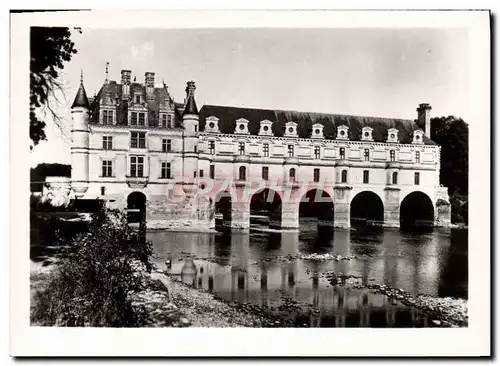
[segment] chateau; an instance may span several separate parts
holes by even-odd
[[[431,106],[422,103],[417,107],[416,121],[408,120],[205,105],[198,109],[195,100],[195,82],[187,82],[185,101],[175,102],[165,85],[158,87],[155,83],[155,73],[146,72],[143,83],[131,82],[131,70],[121,70],[121,83],[107,79],[94,98],[88,99],[82,80],[72,107],[72,161],[71,188],[76,200],[101,199],[111,208],[128,209],[130,218],[145,219],[148,227],[181,230],[214,230],[218,225],[233,230],[249,231],[251,217],[270,217],[269,225],[285,229],[299,229],[299,216],[315,216],[320,225],[348,228],[356,224],[396,227],[403,225],[423,225],[446,226],[451,222],[447,188],[440,186],[440,147],[431,140],[430,117]]]

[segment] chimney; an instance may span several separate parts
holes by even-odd
[[[428,138],[431,138],[430,112],[432,108],[431,107],[428,103],[423,103],[418,105],[420,106],[417,108],[418,116],[417,124],[419,128],[423,130],[425,134]]]
[[[149,98],[150,97],[154,96],[154,77],[155,73],[151,72],[146,72],[145,75],[145,80],[146,94]]]
[[[130,85],[131,71],[129,70],[121,70],[121,74],[122,94],[122,98],[127,100],[130,96]]]

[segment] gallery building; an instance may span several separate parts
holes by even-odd
[[[198,109],[195,100],[195,82],[187,82],[184,102],[175,102],[165,85],[156,86],[154,73],[146,72],[143,84],[131,80],[131,70],[121,70],[121,82],[106,80],[97,94],[89,100],[82,81],[72,107],[72,166],[71,187],[76,200],[103,199],[109,207],[128,210],[130,216],[146,220],[148,227],[182,230],[211,230],[220,225],[231,230],[249,231],[251,218],[268,220],[269,225],[289,229],[299,229],[299,216],[314,216],[323,225],[347,228],[356,224],[396,227],[407,225],[447,226],[450,222],[450,206],[446,187],[440,185],[440,148],[430,137],[430,104],[419,104],[415,121],[411,120],[206,105]]]

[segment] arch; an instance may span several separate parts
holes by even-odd
[[[305,222],[310,222],[312,218],[317,224],[317,226],[328,226],[333,227],[334,213],[334,206],[332,197],[325,191],[320,189],[311,189],[304,194],[300,201],[299,208],[299,218],[305,219]]]
[[[341,176],[341,182],[343,183],[347,183],[347,175],[348,173],[346,169],[344,169],[343,171],[342,169]]]
[[[143,192],[134,191],[127,196],[127,221],[130,223],[134,223],[141,222],[145,221],[146,213],[146,197]]]
[[[400,207],[400,226],[403,228],[426,227],[433,227],[434,223],[434,207],[432,201],[428,195],[420,191],[415,191],[408,194],[402,201]]]
[[[223,232],[230,231],[232,218],[232,201],[230,192],[226,191],[223,191],[218,193],[215,199],[215,230]]]
[[[239,180],[246,180],[246,167],[244,166],[240,166],[239,169],[239,176],[238,174]]]
[[[268,188],[265,188],[255,193],[251,196],[250,203],[250,224],[259,225],[265,225],[272,228],[280,228],[281,226],[282,200],[280,195],[275,191]]]
[[[350,205],[350,216],[351,226],[382,226],[384,222],[384,207],[382,199],[375,193],[371,191],[362,191],[354,196]]]

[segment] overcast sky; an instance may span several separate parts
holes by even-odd
[[[129,69],[138,82],[143,83],[145,71],[155,72],[156,84],[166,83],[175,100],[183,101],[186,81],[194,80],[197,86],[196,98],[199,109],[204,104],[238,106],[412,119],[416,118],[416,107],[423,101],[432,105],[432,116],[457,115],[468,121],[469,110],[468,81],[469,76],[467,31],[459,29],[442,29],[398,30],[392,29],[312,29],[268,30],[263,29],[241,30],[111,30],[83,29],[82,34],[73,33],[72,38],[79,52],[65,67],[62,78],[66,91],[66,100],[58,109],[64,120],[63,134],[48,120],[47,135],[49,140],[35,147],[31,153],[32,167],[41,162],[53,162],[70,163],[70,134],[71,122],[69,109],[80,81],[80,69],[84,69],[84,84],[89,97],[99,90],[105,78],[105,63],[109,62],[109,78],[120,82],[120,69]]]

